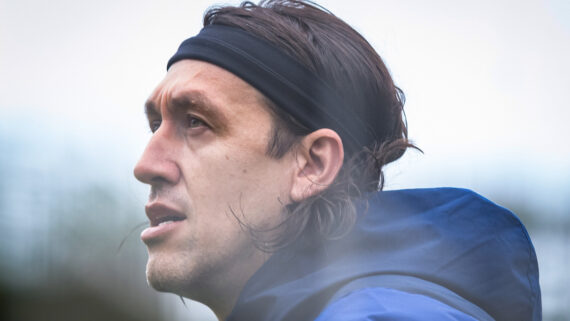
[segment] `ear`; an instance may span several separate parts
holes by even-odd
[[[342,166],[344,159],[344,154],[342,141],[339,135],[334,131],[326,128],[317,130],[304,137],[298,147],[296,158],[298,167],[295,171],[290,196],[294,202],[298,202],[321,192],[330,186],[338,174]]]

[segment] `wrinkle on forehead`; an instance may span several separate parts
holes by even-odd
[[[265,96],[256,89],[237,76],[226,70],[210,63],[194,60],[183,60],[173,64],[165,78],[154,91],[148,100],[146,106],[147,115],[161,117],[165,112],[171,115],[179,115],[183,112],[194,113],[210,124],[214,130],[218,129],[218,133],[226,133],[239,124],[234,119],[257,119],[254,123],[259,124],[259,107],[270,113]],[[238,129],[243,132],[243,126]]]
[[[155,97],[149,99],[145,105],[145,111],[149,119],[157,117],[161,118],[165,117],[164,113],[177,117],[184,117],[185,114],[192,114],[199,118],[210,126],[212,130],[222,134],[227,131],[228,117],[216,103],[210,100],[204,92],[196,90],[186,89],[181,90],[172,90],[160,93]],[[155,102],[156,99],[160,102]]]
[[[247,104],[256,103],[265,105],[265,96],[255,88],[241,78],[221,67],[207,62],[187,59],[189,60],[183,60],[174,64],[169,72],[175,77],[179,74],[183,74],[183,77],[177,77],[176,88],[191,88],[208,93],[214,90],[222,91],[230,100]],[[211,101],[216,101],[216,97],[209,97]]]

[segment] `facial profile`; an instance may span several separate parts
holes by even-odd
[[[283,206],[289,202],[293,171],[298,166],[292,153],[279,159],[267,156],[267,146],[272,124],[271,115],[265,106],[259,92],[239,78],[217,66],[194,60],[183,60],[172,66],[165,78],[149,98],[146,106],[149,125],[153,134],[134,172],[138,180],[150,185],[151,190],[146,210],[151,225],[140,236],[148,248],[147,279],[156,290],[172,292],[205,302],[224,302],[219,297],[211,298],[210,293],[220,293],[219,289],[229,292],[239,291],[241,287],[236,280],[246,279],[263,263],[267,256],[252,245],[252,241],[232,213],[248,224],[261,228],[267,228],[279,220]]]

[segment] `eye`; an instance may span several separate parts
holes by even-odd
[[[205,122],[202,121],[202,120],[191,115],[187,115],[187,126],[190,128],[198,128],[203,126],[207,126]]]
[[[153,133],[157,131],[161,124],[161,120],[151,120],[149,124],[151,132]]]

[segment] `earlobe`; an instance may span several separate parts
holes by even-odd
[[[330,186],[333,182],[341,169],[344,159],[344,154],[342,141],[339,135],[334,131],[330,129],[319,129],[304,137],[298,147],[297,160],[298,167],[295,171],[291,191],[291,199],[295,202],[299,202],[311,196],[318,194]]]

